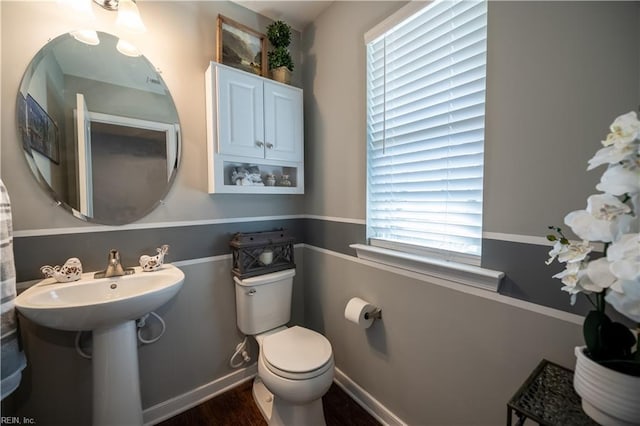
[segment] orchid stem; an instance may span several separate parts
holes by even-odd
[[[596,302],[597,304],[596,309],[600,312],[604,313],[606,304],[605,301],[605,292],[603,291],[601,292],[596,294]]]

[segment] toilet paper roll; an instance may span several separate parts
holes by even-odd
[[[350,299],[346,306],[344,315],[347,320],[352,322],[356,324],[360,327],[364,329],[370,327],[374,320],[373,317],[365,318],[366,314],[373,312],[376,308],[372,305],[365,301],[359,298],[355,297]]]

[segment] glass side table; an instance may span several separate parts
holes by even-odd
[[[507,425],[512,426],[513,414],[517,417],[516,426],[522,426],[528,418],[543,426],[598,426],[598,424],[585,414],[581,407],[581,400],[573,388],[573,371],[544,359],[543,359],[513,396],[507,405]]]

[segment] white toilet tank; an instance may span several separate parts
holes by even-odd
[[[245,335],[255,335],[287,324],[290,319],[293,281],[295,274],[295,268],[244,279],[234,277],[235,285],[237,316],[237,326]]]

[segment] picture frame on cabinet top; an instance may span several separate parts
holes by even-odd
[[[218,15],[217,22],[216,59],[217,62],[261,76],[268,76],[266,45],[266,36],[244,25],[222,15]]]

